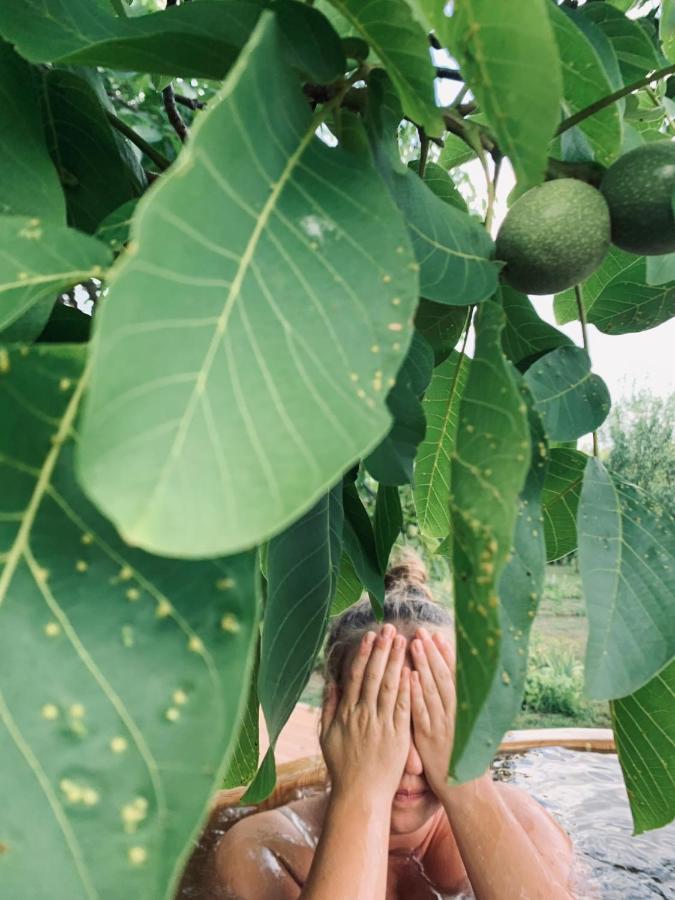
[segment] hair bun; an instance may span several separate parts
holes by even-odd
[[[427,571],[424,563],[417,553],[407,548],[398,553],[396,560],[387,571],[384,577],[386,591],[399,590],[412,587],[420,589],[427,596],[431,596],[427,586]]]

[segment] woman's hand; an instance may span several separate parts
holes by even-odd
[[[447,775],[454,737],[454,725],[456,706],[456,690],[454,678],[455,658],[453,646],[445,636],[437,632],[431,637],[425,628],[417,628],[416,636],[411,642],[411,653],[415,670],[411,675],[411,700],[414,741],[423,765],[425,776],[433,792],[439,797],[447,790]]]
[[[343,786],[379,796],[384,795],[391,802],[400,782],[410,745],[410,672],[403,669],[406,642],[389,622],[377,636],[372,631],[363,636],[346,678],[342,698],[338,697],[337,687],[333,682],[322,715],[320,742],[334,791],[339,791]]]

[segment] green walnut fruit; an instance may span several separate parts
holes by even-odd
[[[673,209],[673,193],[675,189],[675,143],[665,140],[643,145],[627,153],[610,166],[603,177],[600,187],[609,207],[611,220],[611,239],[614,244],[624,250],[641,255],[658,255],[675,251],[675,215]]]
[[[529,294],[550,294],[562,291],[584,280],[600,265],[608,250],[610,238],[610,221],[607,203],[600,192],[588,184],[576,179],[556,179],[533,188],[516,201],[508,213],[498,233],[496,243],[496,257],[506,263],[503,273],[505,280],[516,289]]]

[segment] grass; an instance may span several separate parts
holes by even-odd
[[[574,562],[563,565],[551,565],[547,567],[544,594],[532,630],[524,706],[512,724],[512,728],[589,727],[610,727],[608,703],[587,700],[583,695],[583,663],[587,633],[587,623],[579,575]],[[323,680],[318,672],[313,672],[300,701],[317,707],[321,703]]]

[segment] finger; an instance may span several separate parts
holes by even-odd
[[[348,707],[352,707],[356,705],[360,696],[364,673],[371,653],[373,644],[375,637],[375,632],[369,630],[363,637],[352,661],[345,685],[343,699],[343,703]]]
[[[406,639],[399,634],[394,637],[390,653],[380,687],[378,698],[378,714],[384,717],[391,717],[398,694],[402,669],[405,657]]]
[[[456,664],[456,657],[455,653],[454,642],[450,640],[443,634],[436,632],[432,636],[432,640],[434,641],[452,674],[454,679]]]
[[[411,708],[413,725],[416,730],[428,733],[431,727],[431,722],[418,672],[414,670],[410,672],[411,690]]]
[[[414,638],[411,644],[412,657],[424,694],[425,703],[431,715],[436,716],[440,714],[444,711],[444,703],[439,692],[433,675],[431,671],[424,643],[420,638]]]
[[[447,709],[452,703],[455,694],[454,683],[452,679],[452,673],[445,659],[441,654],[438,646],[424,628],[417,630],[421,637],[426,654],[427,662],[443,705]]]
[[[361,701],[372,709],[376,708],[381,681],[389,656],[392,644],[392,639],[395,633],[395,627],[388,622],[381,630],[376,639],[364,673],[361,691]]]
[[[328,693],[326,701],[323,706],[321,716],[321,735],[324,736],[333,720],[337,706],[338,701],[337,688],[335,682],[330,682],[328,689]]]
[[[400,674],[400,678],[394,712],[394,719],[396,730],[402,730],[409,735],[410,729],[411,705],[411,682],[410,678],[411,670],[408,668],[403,668]]]

